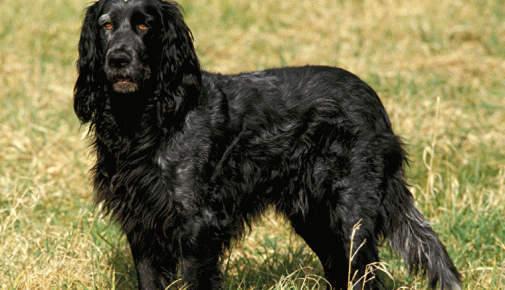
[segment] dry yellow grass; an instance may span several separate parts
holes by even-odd
[[[412,160],[411,183],[418,205],[434,224],[466,279],[465,289],[504,289],[505,285],[505,101],[505,11],[500,0],[465,1],[441,0],[364,0],[360,1],[340,0],[273,0],[269,1],[243,0],[186,0],[181,2],[204,68],[213,71],[228,73],[288,65],[323,64],[339,66],[358,74],[377,90],[390,114],[395,130],[408,141]],[[81,128],[72,111],[72,89],[76,76],[74,64],[77,58],[77,41],[86,1],[70,0],[37,1],[33,0],[2,0],[0,4],[0,177],[0,289],[121,289],[133,287],[131,260],[125,243],[113,226],[101,219],[91,206],[92,192],[86,175],[94,160],[87,149],[86,128]],[[265,241],[273,241],[281,247],[300,248],[304,243],[293,235],[283,220],[269,215],[230,255],[232,261],[264,261],[269,253],[280,254],[269,247],[258,253]],[[413,289],[425,289],[422,278],[414,278],[405,282],[404,270],[397,261],[388,256],[395,265],[396,288],[404,285]],[[289,284],[285,279],[277,289],[287,289]],[[241,272],[233,268],[230,275]],[[280,233],[285,239],[274,239]],[[271,282],[281,277],[272,275]]]

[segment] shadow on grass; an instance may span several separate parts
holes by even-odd
[[[233,259],[226,258],[223,264],[223,289],[300,289],[319,289],[318,284],[324,285],[324,280],[322,279],[323,271],[318,259],[312,252],[307,251],[306,246],[302,246],[295,248],[281,248],[274,245],[271,248],[264,244],[262,248],[257,248],[253,251],[245,250],[253,253],[253,255],[243,255]],[[137,289],[137,282],[134,264],[130,252],[127,247],[114,247],[107,258],[107,262],[112,270],[111,274],[107,275],[111,281],[109,282],[110,289]],[[174,287],[169,289],[182,289],[182,283],[174,283]]]
[[[271,243],[264,243],[259,247],[252,250],[245,248],[245,253],[233,259],[226,257],[223,266],[223,289],[235,290],[246,289],[270,289],[274,290],[301,289],[326,289],[326,283],[323,277],[323,270],[316,255],[305,245],[294,247],[279,247],[274,244],[275,240]],[[109,289],[137,289],[137,282],[135,269],[132,257],[127,247],[114,247],[109,256],[108,263],[113,272],[108,276],[110,280]],[[396,288],[393,281],[385,274],[380,271],[376,271],[383,282],[383,289],[387,290]],[[184,289],[182,282],[176,282],[168,289]]]
[[[305,245],[296,247],[278,247],[274,240],[267,243],[262,243],[262,247],[255,248],[254,250],[244,249],[248,253],[230,261],[225,261],[224,268],[224,289],[302,289],[318,289],[318,285],[324,285],[323,271],[318,259]]]

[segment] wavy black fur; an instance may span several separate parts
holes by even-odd
[[[128,239],[136,267],[140,289],[165,289],[178,269],[182,271],[183,281],[193,289],[219,289],[221,280],[220,264],[224,250],[269,206],[288,218],[296,231],[318,255],[324,268],[326,278],[335,289],[346,289],[352,227],[361,220],[361,227],[354,238],[353,250],[366,241],[351,262],[352,270],[362,275],[367,264],[379,261],[377,246],[380,237],[388,238],[393,248],[402,254],[410,270],[428,275],[432,287],[439,285],[444,289],[459,289],[459,275],[438,237],[414,206],[404,178],[405,153],[398,137],[393,134],[388,116],[376,93],[356,76],[341,69],[321,66],[293,67],[230,75],[222,75],[201,71],[190,33],[175,3],[156,0],[102,0],[90,6],[87,11],[79,44],[78,77],[75,87],[74,105],[76,114],[83,123],[89,123],[98,160],[92,171],[97,203],[119,223]],[[363,289],[378,289],[381,284],[377,278],[367,283]]]

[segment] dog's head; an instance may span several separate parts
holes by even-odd
[[[138,5],[138,2],[130,1],[107,1],[104,8],[99,16],[98,21],[100,44],[104,58],[104,67],[107,83],[114,92],[124,94],[138,92],[139,86],[151,80],[152,62],[147,52],[147,46],[156,45],[153,42],[153,33],[151,30],[156,29],[155,20],[153,16],[143,10],[148,7]]]
[[[93,120],[93,116],[102,109],[106,98],[125,97],[124,101],[145,98],[156,100],[164,118],[167,113],[173,115],[196,102],[201,80],[200,68],[193,45],[191,33],[184,21],[177,5],[172,2],[157,0],[100,0],[88,8],[82,29],[79,45],[79,56],[77,67],[79,75],[75,86],[74,109],[81,121],[86,122]]]

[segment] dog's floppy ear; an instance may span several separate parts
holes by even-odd
[[[173,119],[184,115],[188,110],[196,105],[200,91],[201,79],[201,74],[199,62],[194,48],[192,35],[184,20],[177,4],[169,1],[161,1],[161,18],[163,29],[160,36],[161,50],[157,80],[158,84],[157,92],[161,97],[161,105],[159,118],[161,122],[173,122]]]
[[[97,107],[96,103],[101,90],[101,83],[104,81],[99,78],[103,71],[101,63],[102,59],[102,50],[100,46],[98,20],[100,8],[100,1],[88,7],[82,28],[78,47],[79,55],[77,63],[78,78],[74,88],[74,110],[79,119],[84,123],[90,122]]]

